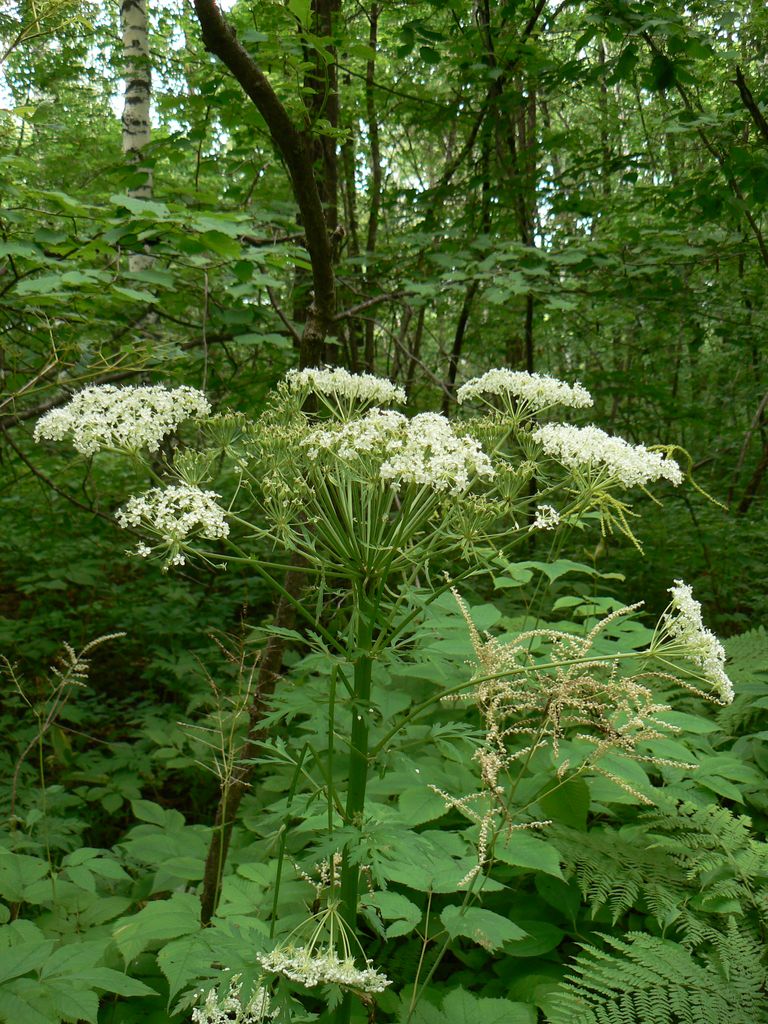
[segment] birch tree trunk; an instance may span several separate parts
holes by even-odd
[[[138,181],[127,193],[134,198],[149,199],[152,195],[152,168],[142,163],[143,150],[150,141],[150,115],[151,75],[148,31],[147,0],[121,0],[120,12],[124,65],[124,107],[122,117],[122,145],[124,153],[135,169]],[[145,270],[151,263],[151,257],[146,253],[130,254],[128,261],[130,272]]]

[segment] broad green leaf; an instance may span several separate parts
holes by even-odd
[[[525,938],[526,932],[508,919],[491,911],[474,907],[464,908],[452,905],[445,908],[441,914],[441,920],[452,939],[460,936],[469,938],[490,952],[501,947],[505,943]]]
[[[141,952],[153,943],[174,938],[196,932],[200,927],[200,905],[199,898],[189,893],[175,893],[167,900],[160,900],[150,903],[135,915],[118,923],[113,932],[113,939],[127,964]]]
[[[133,301],[148,303],[155,303],[158,301],[157,297],[150,292],[135,289],[117,285],[113,285],[112,288],[113,293]]]
[[[53,940],[44,940],[40,941],[23,942],[8,949],[3,950],[0,960],[0,983],[40,969],[50,955],[55,944]]]
[[[494,857],[505,864],[545,873],[562,879],[561,856],[555,845],[547,840],[538,838],[527,831],[519,830],[500,838],[494,847]]]
[[[446,811],[444,799],[425,785],[409,787],[402,791],[398,800],[398,805],[404,823],[411,826],[417,826],[429,821],[442,817]]]
[[[540,798],[538,802],[545,816],[557,823],[581,830],[586,829],[586,822],[591,800],[589,788],[586,782],[580,778],[573,778],[561,783],[549,793]]]
[[[49,874],[49,866],[47,861],[26,855],[13,853],[0,847],[0,895],[9,902],[16,903],[23,902],[27,888]]]
[[[383,891],[367,895],[364,899],[364,905],[376,908],[385,922],[394,922],[386,927],[386,936],[389,938],[407,935],[418,925],[422,918],[422,910],[399,892]]]
[[[116,205],[123,207],[138,216],[143,216],[151,218],[164,218],[168,217],[170,212],[168,208],[165,204],[155,201],[135,198],[127,195],[116,194],[109,197],[110,201]]]

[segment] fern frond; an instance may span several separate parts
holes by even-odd
[[[737,1024],[767,1024],[768,1008],[765,996],[766,971],[761,962],[761,949],[754,937],[741,932],[732,921],[709,960],[700,961],[679,944],[643,933],[628,933],[626,940],[605,936],[606,949],[585,945],[561,991],[553,1000],[548,1016],[549,1024]]]

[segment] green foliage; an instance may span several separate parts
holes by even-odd
[[[555,998],[547,1019],[554,1024],[719,1024],[741,1019],[759,1024],[767,1019],[764,996],[765,969],[761,962],[760,942],[731,919],[726,933],[702,962],[680,946],[667,940],[640,933],[628,933],[626,941],[607,937],[605,949],[587,946],[579,956],[563,994]]]

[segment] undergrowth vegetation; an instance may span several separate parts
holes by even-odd
[[[70,635],[46,674],[53,641],[32,635],[19,660],[5,662],[3,800],[10,810],[0,852],[1,1016],[41,1024],[59,1022],[378,1021],[595,1024],[766,1019],[763,945],[768,871],[764,779],[768,705],[768,637],[760,628],[726,640],[727,653],[706,626],[689,587],[677,580],[659,621],[613,596],[619,574],[567,557],[571,536],[619,530],[638,543],[627,490],[661,478],[686,487],[673,455],[566,426],[540,427],[557,402],[578,407],[587,401],[559,381],[520,374],[481,378],[467,399],[485,396],[481,415],[407,417],[377,407],[405,397],[385,381],[337,370],[288,374],[260,419],[190,409],[172,390],[155,390],[164,414],[127,430],[145,406],[134,388],[86,392],[37,428],[38,438],[73,436],[111,468],[103,477],[123,528],[136,531],[130,557],[107,531],[73,573],[64,564],[40,564],[22,581],[40,600],[41,580],[50,581],[50,602],[37,609]],[[70,623],[56,596],[106,581],[121,588],[120,615],[109,602],[92,609],[90,622]],[[271,589],[282,595],[283,617],[256,627],[246,609]],[[155,599],[126,608],[125,595],[145,572]],[[205,592],[212,578],[227,581],[211,608]],[[269,660],[279,642],[285,667],[279,679]],[[108,681],[117,670],[130,685],[116,694]],[[112,633],[87,639],[84,634],[108,622]]]

